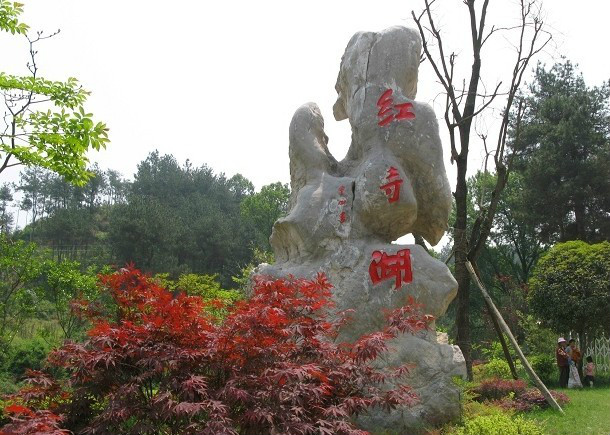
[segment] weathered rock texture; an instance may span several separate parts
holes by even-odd
[[[451,205],[451,196],[442,158],[442,150],[435,113],[428,105],[415,101],[421,42],[416,31],[394,26],[379,33],[361,32],[352,37],[343,56],[336,87],[339,96],[333,110],[336,120],[349,119],[352,129],[352,142],[346,158],[339,162],[329,153],[322,115],[314,103],[305,104],[296,111],[290,126],[291,209],[288,215],[275,223],[271,239],[276,261],[275,265],[261,265],[257,272],[277,277],[289,275],[310,277],[320,271],[325,272],[335,287],[333,295],[338,310],[355,309],[355,321],[345,328],[341,340],[353,340],[363,334],[381,329],[384,323],[384,311],[404,305],[409,295],[424,306],[426,312],[437,317],[443,315],[457,291],[457,284],[445,265],[433,258],[419,245],[394,245],[392,241],[408,233],[421,235],[432,244],[436,244],[445,232]],[[375,433],[415,433],[424,425],[444,422],[459,415],[459,397],[451,377],[465,374],[464,360],[458,348],[438,339],[434,330],[416,336],[406,335],[395,340],[392,351],[385,355],[382,363],[393,366],[410,362],[415,364],[410,381],[421,399],[419,404],[411,409],[390,414],[375,410],[359,419],[359,425]]]

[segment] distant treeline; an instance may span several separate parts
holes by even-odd
[[[53,258],[75,260],[85,264],[123,264],[133,262],[140,268],[152,273],[168,272],[176,276],[185,272],[214,274],[218,273],[223,284],[228,285],[246,264],[252,261],[255,250],[270,251],[268,240],[273,222],[286,212],[289,194],[288,186],[277,182],[264,187],[256,193],[252,183],[240,174],[228,178],[222,173],[218,174],[206,165],[195,167],[189,162],[180,165],[172,155],[161,155],[155,151],[139,164],[133,181],[127,181],[115,170],[102,171],[96,164],[90,170],[94,175],[84,187],[73,186],[60,177],[40,168],[28,168],[21,172],[20,182],[0,186],[0,232],[31,242],[48,249]],[[17,220],[27,223],[23,229],[14,230]]]

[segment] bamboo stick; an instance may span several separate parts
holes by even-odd
[[[481,291],[484,298],[491,310],[490,309],[491,314],[495,317],[503,331],[508,337],[532,382],[534,383],[543,395],[548,403],[556,410],[564,414],[563,410],[537,375],[527,360],[520,348],[508,325],[505,322],[501,314],[496,307],[481,281],[475,271],[471,263],[467,260],[466,265],[473,279]]]

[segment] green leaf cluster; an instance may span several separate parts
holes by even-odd
[[[219,281],[219,274],[214,274],[210,275],[206,274],[198,274],[188,273],[180,275],[177,280],[172,280],[167,273],[154,275],[154,278],[161,286],[173,292],[182,292],[192,296],[198,296],[202,298],[206,301],[217,301],[221,302],[221,306],[217,306],[211,305],[205,309],[216,317],[221,319],[225,317],[228,312],[227,308],[243,298],[243,294],[239,290],[223,289]]]
[[[26,24],[19,21],[19,17],[23,12],[23,4],[16,2],[11,2],[3,0],[0,0],[0,31],[10,32],[12,34],[25,34],[29,28]]]
[[[206,274],[200,274],[188,273],[180,275],[177,280],[170,279],[168,273],[154,275],[161,285],[171,291],[180,291],[192,296],[199,296],[205,299],[219,299],[229,303],[232,303],[242,298],[242,294],[236,290],[229,290],[223,289],[219,281],[219,274],[214,274],[210,275]]]
[[[44,38],[41,31],[36,39],[29,39],[31,60],[28,64],[30,75],[21,77],[0,72],[0,88],[8,113],[4,118],[6,127],[0,135],[0,173],[9,167],[19,164],[45,168],[64,176],[68,181],[81,186],[93,175],[87,169],[88,160],[86,153],[91,149],[98,151],[109,143],[108,128],[104,123],[94,121],[92,114],[85,112],[84,105],[90,93],[81,87],[77,79],[71,77],[64,81],[53,81],[38,77],[38,69],[35,59],[36,51],[34,44]],[[17,22],[17,17],[22,11],[20,3],[11,4],[2,0],[0,4],[0,28],[15,33],[25,33],[28,27]]]
[[[48,260],[43,263],[42,274],[42,283],[45,299],[51,303],[53,308],[53,316],[62,330],[64,339],[71,339],[84,330],[85,323],[81,317],[76,314],[72,308],[71,303],[77,299],[81,301],[92,302],[97,301],[100,297],[100,291],[97,284],[96,267],[91,267],[83,272],[79,263],[72,261],[57,262]]]
[[[541,427],[534,422],[526,419],[521,416],[516,417],[509,415],[498,413],[496,414],[479,416],[466,420],[463,427],[459,428],[453,435],[543,435]]]
[[[476,378],[481,380],[484,379],[498,378],[501,379],[512,379],[510,368],[506,360],[498,358],[494,358],[487,363],[473,367],[473,371]]]
[[[58,108],[66,108],[74,110],[79,109],[86,101],[90,93],[82,88],[77,79],[70,77],[65,82],[57,81],[51,81],[40,77],[26,76],[24,77],[11,75],[0,72],[0,88],[4,91],[21,91],[26,92],[29,97],[30,93],[35,102],[37,98],[46,97],[55,104]]]

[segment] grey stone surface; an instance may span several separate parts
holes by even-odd
[[[457,292],[457,284],[445,265],[432,257],[419,245],[395,245],[392,241],[408,233],[420,234],[431,244],[436,244],[445,232],[451,205],[451,196],[442,158],[442,150],[435,113],[428,105],[415,101],[421,45],[417,32],[401,27],[393,27],[380,32],[360,32],[352,37],[343,56],[336,86],[338,98],[333,110],[336,120],[349,119],[352,130],[352,142],[346,158],[338,162],[328,150],[323,118],[317,105],[308,102],[297,110],[290,125],[289,144],[291,182],[291,207],[288,215],[275,223],[271,239],[276,261],[274,265],[260,265],[256,272],[276,277],[285,276],[313,277],[317,272],[325,272],[334,286],[333,295],[337,310],[355,309],[355,320],[345,327],[339,339],[351,341],[363,334],[381,329],[384,324],[384,311],[404,305],[410,295],[423,306],[425,312],[436,317],[442,316]],[[406,335],[397,338],[380,363],[389,366],[414,363],[410,381],[421,399],[414,408],[389,414],[375,409],[359,419],[359,425],[375,433],[416,433],[423,425],[441,423],[459,415],[459,398],[451,377],[465,374],[464,361],[458,348],[448,344],[446,338],[431,330],[416,336]],[[383,253],[390,257],[386,276],[378,264]],[[374,273],[380,274],[380,282],[373,283]],[[413,281],[408,280],[408,261]]]

